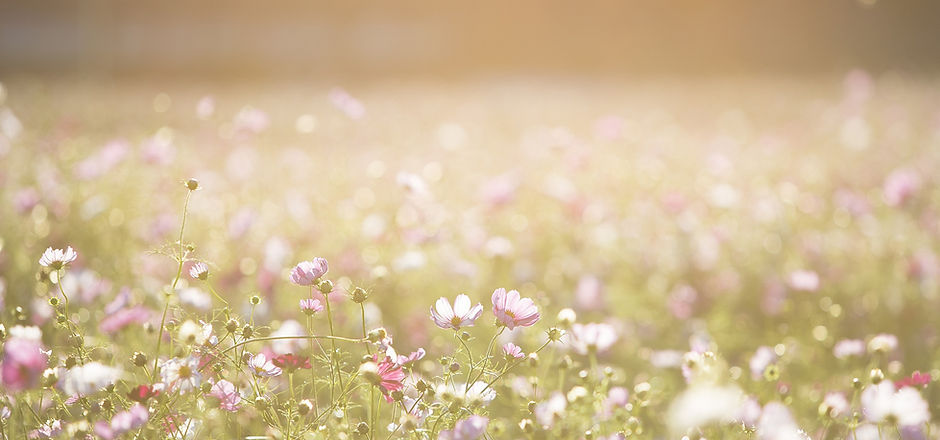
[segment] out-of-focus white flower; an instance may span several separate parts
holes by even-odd
[[[284,339],[271,341],[271,349],[276,354],[281,354],[294,353],[300,351],[300,349],[308,346],[308,341],[305,339]],[[299,336],[305,336],[307,333],[303,326],[295,320],[285,320],[278,329],[271,334],[272,337]]]
[[[554,424],[555,420],[563,417],[567,407],[567,398],[560,392],[555,392],[549,399],[536,405],[534,412],[536,419],[541,426],[546,427],[550,427]]]
[[[813,292],[819,289],[820,282],[819,275],[815,272],[810,270],[797,270],[789,274],[788,283],[791,288],[795,290]]]
[[[916,389],[909,387],[905,387],[900,390],[896,391],[893,382],[885,380],[876,385],[869,385],[863,390],[861,395],[862,411],[866,419],[874,423],[880,423],[887,420],[895,422],[900,426],[916,426],[925,423],[930,419],[930,415],[927,403]]]
[[[42,336],[42,332],[40,328],[35,326],[27,326],[17,325],[9,328],[9,337],[12,337],[26,339],[34,341],[41,341]]]
[[[847,340],[842,340],[835,344],[833,351],[834,356],[839,359],[845,359],[852,356],[860,356],[865,353],[866,347],[864,341],[857,339],[845,339]]]
[[[195,287],[188,287],[180,290],[178,296],[181,305],[187,306],[199,311],[207,311],[211,308],[212,302],[209,294]]]
[[[712,386],[705,385],[691,387],[678,396],[671,404],[667,414],[667,423],[671,432],[680,435],[693,428],[705,426],[713,423],[731,421],[743,402],[744,396],[740,389],[730,386]]]
[[[212,325],[207,323],[202,325],[198,324],[191,320],[188,320],[181,324],[178,333],[179,339],[186,343],[191,343],[197,345],[203,345],[208,342],[212,334]]]
[[[84,365],[73,367],[61,375],[58,386],[68,395],[73,396],[77,395],[83,396],[92,394],[103,389],[108,385],[115,383],[122,376],[122,371],[118,369],[107,366],[97,362],[91,362]]]
[[[812,440],[797,425],[788,408],[780,402],[771,402],[764,406],[761,416],[758,423],[757,431],[758,437],[762,440]]]
[[[593,323],[583,324],[577,323],[572,325],[570,342],[575,351],[583,355],[591,352],[602,353],[609,349],[618,339],[617,333],[612,325],[604,323]]]
[[[871,338],[868,344],[868,350],[872,353],[886,353],[895,350],[898,345],[898,340],[895,335],[887,334],[879,334]]]
[[[828,414],[829,416],[834,418],[846,413],[849,408],[849,404],[844,394],[840,393],[828,393],[825,397],[821,405],[821,413]]]

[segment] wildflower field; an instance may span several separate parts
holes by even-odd
[[[938,438],[940,247],[940,89],[935,79],[854,71],[839,74],[783,78],[593,80],[496,78],[457,82],[233,83],[90,82],[10,77],[0,89],[0,439],[633,439],[933,439]]]

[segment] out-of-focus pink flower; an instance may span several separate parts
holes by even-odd
[[[604,298],[603,285],[601,281],[598,277],[591,275],[584,275],[579,279],[575,293],[576,303],[581,310],[602,310],[605,306],[605,302]]]
[[[255,134],[263,132],[270,124],[270,120],[267,114],[261,110],[251,106],[244,106],[235,116],[233,122],[233,127],[237,132]]]
[[[489,421],[487,417],[476,415],[472,415],[457,422],[453,430],[446,430],[441,432],[439,436],[439,440],[475,440],[481,437],[486,431]]]
[[[69,246],[66,250],[58,249],[54,249],[50,247],[45,250],[38,263],[42,266],[51,268],[53,270],[57,270],[61,269],[73,261],[77,258],[77,253]]]
[[[317,299],[309,298],[304,299],[300,299],[299,306],[302,312],[307,315],[310,316],[323,310],[324,308],[321,302]]]
[[[471,300],[467,295],[461,294],[456,297],[453,307],[445,298],[441,297],[430,310],[431,318],[433,322],[441,328],[458,330],[462,327],[466,327],[473,326],[475,322],[481,315],[483,310],[482,305],[478,303],[474,306],[471,306]]]
[[[14,196],[14,205],[17,213],[22,214],[29,213],[34,207],[38,205],[41,199],[39,193],[32,187],[19,190]]]
[[[898,340],[896,336],[891,334],[878,334],[871,338],[868,344],[868,350],[872,353],[885,353],[890,352],[896,349],[898,345]]]
[[[504,344],[502,348],[507,359],[511,358],[512,359],[519,359],[524,357],[525,355],[520,347],[510,342],[511,343]]]
[[[688,285],[683,284],[675,288],[670,295],[668,301],[668,305],[669,309],[674,316],[679,319],[687,319],[691,317],[693,312],[693,307],[698,296],[697,290]]]
[[[144,306],[139,306],[127,307],[119,309],[112,314],[107,316],[100,321],[98,326],[100,331],[107,334],[112,334],[132,324],[141,324],[148,321],[151,316],[151,310]]]
[[[913,170],[907,169],[899,169],[890,173],[886,178],[883,187],[883,194],[885,202],[890,206],[899,206],[903,204],[921,188],[922,184],[920,174]]]
[[[312,286],[323,276],[328,272],[329,266],[327,260],[318,256],[311,261],[304,261],[299,263],[291,270],[290,279],[294,284],[302,286]]]
[[[276,366],[290,373],[298,369],[310,369],[311,365],[308,357],[301,357],[292,353],[288,353],[276,356],[272,359],[272,363]]]
[[[480,196],[486,204],[492,207],[502,206],[511,202],[514,198],[519,185],[517,179],[510,175],[502,175],[490,179],[483,184],[480,191]]]
[[[82,180],[89,180],[97,178],[107,173],[112,169],[123,161],[128,154],[131,146],[124,140],[115,140],[108,143],[98,151],[77,164],[75,168],[75,173],[76,177]]]
[[[0,360],[0,381],[8,391],[19,392],[32,388],[37,385],[38,380],[47,366],[48,358],[39,339],[14,336],[8,339],[3,345],[3,356]]]
[[[276,366],[262,353],[258,353],[258,354],[250,356],[249,360],[247,364],[250,372],[256,376],[263,377],[273,377],[281,374],[282,370]]]
[[[30,432],[29,437],[34,438],[46,439],[55,437],[62,433],[63,431],[61,420],[56,419],[54,420],[50,420],[41,425],[35,430]]]
[[[555,391],[549,399],[536,405],[534,413],[539,424],[546,427],[551,427],[554,423],[556,419],[559,419],[564,416],[567,406],[567,401],[564,395],[561,392]]]
[[[866,349],[865,342],[858,339],[846,339],[837,342],[833,348],[833,355],[839,359],[845,359],[854,356],[860,356],[864,354]]]
[[[756,380],[762,377],[766,368],[777,360],[777,356],[773,349],[767,346],[761,346],[756,351],[754,355],[750,358],[749,365],[752,378]]]
[[[361,119],[365,114],[365,108],[362,103],[347,92],[340,88],[333,88],[329,93],[329,98],[335,107],[340,110],[350,118],[356,120]]]
[[[143,405],[137,404],[125,411],[119,412],[112,417],[110,424],[102,421],[97,423],[94,428],[95,432],[98,436],[106,440],[113,440],[125,433],[142,427],[149,419],[149,410]]]
[[[829,410],[828,414],[832,417],[837,417],[848,412],[849,404],[844,394],[840,393],[829,393],[824,397],[823,403]]]
[[[602,353],[609,349],[618,339],[617,333],[612,325],[604,323],[593,323],[583,324],[577,323],[572,325],[570,341],[575,351],[583,355],[590,353]]]
[[[222,379],[216,382],[211,388],[210,395],[216,398],[220,401],[219,406],[221,409],[232,412],[236,412],[238,410],[241,397],[237,388],[229,381]]]
[[[196,116],[201,119],[208,119],[214,114],[215,110],[215,99],[211,96],[204,96],[197,102],[196,109]]]
[[[906,387],[925,387],[929,384],[932,379],[931,375],[928,373],[922,373],[919,371],[914,371],[910,377],[906,377],[902,379],[895,382],[895,386],[900,389]]]
[[[814,292],[818,290],[820,283],[819,277],[816,272],[809,270],[796,270],[798,271],[791,272],[788,278],[788,283],[791,289],[802,291]]]
[[[613,141],[619,139],[623,134],[625,123],[622,117],[615,115],[609,115],[600,118],[594,122],[594,137],[599,140],[604,141]]]
[[[507,291],[503,288],[497,288],[492,295],[493,312],[499,322],[511,330],[518,326],[525,327],[533,325],[539,320],[540,316],[539,312],[532,299],[528,298],[521,298],[519,292],[515,290]]]
[[[144,161],[149,164],[158,165],[168,165],[173,162],[176,152],[175,148],[172,141],[172,135],[166,134],[159,132],[159,133],[143,141],[140,148]]]

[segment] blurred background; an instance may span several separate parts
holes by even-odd
[[[455,76],[501,74],[690,74],[840,72],[857,67],[873,70],[935,70],[940,62],[940,2],[928,0],[885,1],[867,0],[778,0],[558,1],[469,2],[407,1],[390,3],[310,1],[302,0],[199,2],[184,1],[132,2],[110,0],[64,1],[0,1],[0,74],[31,73],[72,73],[95,76],[174,75],[220,78],[348,77]]]

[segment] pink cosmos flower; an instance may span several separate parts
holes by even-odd
[[[511,343],[504,344],[502,348],[507,358],[518,359],[526,356],[520,347],[510,342]]]
[[[457,422],[453,430],[442,431],[439,436],[439,440],[475,440],[481,437],[486,431],[489,421],[487,417],[476,415],[471,416]]]
[[[325,308],[318,299],[308,298],[306,299],[301,299],[299,303],[300,308],[303,313],[309,316],[321,311]]]
[[[844,339],[846,340],[841,340],[834,345],[833,352],[834,356],[839,359],[845,359],[852,356],[860,356],[864,354],[866,349],[865,342],[858,339]]]
[[[111,334],[115,333],[128,326],[134,324],[141,324],[148,321],[151,315],[151,311],[144,306],[134,306],[120,309],[102,319],[99,323],[99,330],[104,333]]]
[[[439,298],[435,304],[430,310],[432,320],[438,326],[443,329],[451,329],[458,330],[462,327],[466,327],[473,326],[475,321],[481,316],[483,309],[481,303],[471,307],[471,299],[466,295],[462,294],[457,296],[452,307],[448,301],[443,297]]]
[[[885,202],[890,206],[898,206],[902,205],[918,191],[920,190],[922,183],[920,175],[915,171],[908,169],[899,169],[894,171],[886,177],[883,187],[883,194]]]
[[[503,287],[495,290],[492,296],[493,312],[501,323],[511,330],[518,326],[526,327],[534,324],[539,320],[540,316],[538,309],[530,298],[520,298],[519,292],[515,290],[507,292]]]
[[[77,253],[69,246],[65,250],[48,247],[44,252],[39,261],[40,266],[49,267],[54,270],[58,270],[77,259]]]
[[[238,410],[241,400],[241,396],[234,384],[226,380],[222,379],[213,384],[210,395],[220,400],[219,406],[220,408],[226,411],[235,412]]]
[[[34,387],[47,365],[48,357],[38,339],[14,336],[8,339],[3,345],[3,355],[0,364],[0,381],[8,391],[20,392]]]
[[[247,363],[249,369],[254,376],[265,377],[271,377],[280,375],[283,371],[276,366],[261,353],[259,353],[250,357]]]
[[[61,420],[55,419],[46,422],[35,430],[30,432],[29,437],[34,438],[46,439],[55,437],[62,433],[63,429]]]
[[[94,428],[96,435],[106,440],[110,440],[118,438],[125,433],[142,427],[149,420],[149,411],[144,405],[136,404],[129,409],[118,413],[113,416],[110,424],[103,421],[98,422]]]
[[[405,366],[415,362],[425,357],[426,353],[425,349],[419,348],[413,352],[408,355],[398,355],[396,362],[400,365]]]
[[[922,373],[919,371],[914,371],[910,377],[906,377],[902,379],[895,382],[895,385],[898,389],[906,387],[925,387],[929,384],[932,379],[931,375],[928,373]]]
[[[406,377],[401,365],[397,363],[395,359],[385,355],[382,361],[377,361],[379,355],[373,355],[374,362],[367,362],[360,367],[360,373],[375,386],[379,387],[387,402],[392,402],[393,400],[389,393],[397,390],[401,390],[405,385],[401,382]]]
[[[312,286],[324,275],[328,272],[328,263],[326,259],[318,257],[310,261],[304,261],[297,264],[292,270],[290,274],[290,280],[295,284],[302,286]]]

